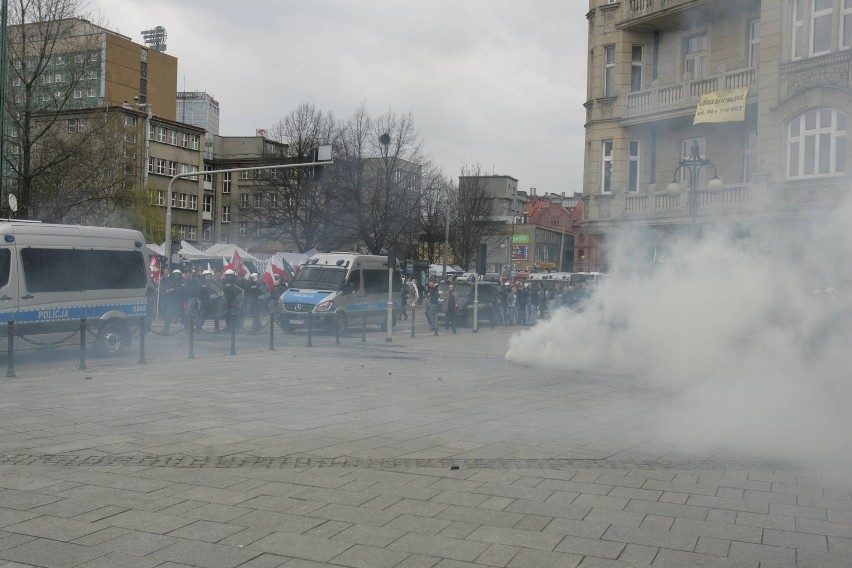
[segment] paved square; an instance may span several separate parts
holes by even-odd
[[[116,360],[91,359],[83,372],[72,355],[45,362],[31,354],[18,357],[17,376],[0,383],[0,567],[166,567],[233,568],[336,566],[361,567],[676,567],[827,568],[852,566],[852,480],[810,464],[764,461],[759,456],[729,455],[705,448],[678,448],[659,435],[657,417],[672,401],[670,393],[632,385],[630,378],[528,368],[506,362],[503,357],[512,330],[502,328],[433,336],[423,326],[413,339],[401,328],[389,344],[379,332],[354,333],[336,345],[333,337],[317,336],[309,349],[302,335],[278,337],[276,351],[268,350],[265,336],[241,337],[238,355],[230,356],[227,339],[199,338],[194,359],[187,359],[186,335],[150,339],[144,366],[133,353]]]

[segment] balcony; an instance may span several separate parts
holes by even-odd
[[[679,196],[672,196],[664,192],[658,192],[650,194],[628,194],[624,196],[624,218],[634,220],[645,220],[649,219],[660,220],[670,218],[676,218],[681,219],[688,216],[688,191],[684,190]],[[696,218],[709,217],[716,219],[740,216],[750,210],[753,190],[750,184],[727,186],[721,193],[715,194],[707,190],[697,190],[698,206]]]
[[[715,77],[693,80],[689,74],[685,74],[682,83],[661,86],[655,83],[650,89],[627,93],[623,98],[622,118],[626,122],[642,122],[644,118],[664,118],[666,114],[676,116],[694,112],[702,95],[721,90],[734,89],[752,86],[755,81],[755,68],[750,68],[728,71],[722,66]],[[749,92],[748,102],[753,102],[757,94]]]
[[[712,8],[695,9],[701,5],[708,4],[710,0],[626,0],[625,5],[623,19],[621,23],[617,25],[617,29],[625,29],[649,31],[655,29],[676,29],[682,27],[684,19],[683,12],[687,10],[696,10],[691,16],[693,20],[699,20],[710,15],[709,12]]]

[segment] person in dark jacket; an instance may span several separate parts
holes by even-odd
[[[447,294],[445,300],[445,328],[448,329],[451,327],[454,334],[456,333],[456,315],[458,303],[458,299],[454,284],[448,284]]]

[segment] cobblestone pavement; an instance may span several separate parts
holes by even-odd
[[[75,355],[22,354],[17,360],[17,376],[0,381],[0,567],[249,568],[342,566],[359,568],[472,567],[774,567],[827,568],[852,566],[852,481],[815,466],[675,447],[660,437],[655,418],[672,400],[668,393],[635,385],[626,377],[534,369],[507,363],[502,356],[512,330],[429,334],[421,321],[414,340],[403,321],[389,344],[377,330],[342,338],[318,336],[309,349],[302,334],[280,337],[276,351],[269,351],[264,334],[241,338],[237,356],[230,356],[228,340],[204,337],[188,360],[185,336],[151,337],[144,366],[133,352],[120,359],[88,359],[86,371],[77,370]]]

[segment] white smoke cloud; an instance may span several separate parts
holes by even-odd
[[[666,245],[666,252],[637,258],[636,251],[655,249],[653,245],[635,246],[649,235],[627,234],[614,261],[612,271],[597,288],[581,312],[563,310],[511,339],[506,359],[519,363],[563,369],[624,374],[642,385],[660,387],[674,394],[671,412],[661,418],[661,439],[682,449],[713,447],[727,455],[833,461],[852,453],[852,389],[849,370],[852,366],[852,281],[846,259],[852,258],[852,209],[848,203],[808,229],[803,223],[772,229],[735,227],[727,231],[705,228],[701,238],[685,237]]]

